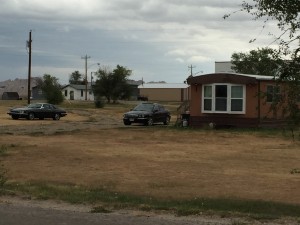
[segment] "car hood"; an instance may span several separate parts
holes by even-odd
[[[21,111],[28,110],[28,107],[23,107],[21,108],[14,108],[9,111]]]
[[[147,111],[130,111],[124,114],[129,115],[143,114],[151,114],[151,112]]]

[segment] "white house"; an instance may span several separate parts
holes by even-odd
[[[87,100],[94,101],[94,95],[91,88],[91,86],[90,84],[86,85],[88,86],[84,85],[69,84],[65,86],[62,89],[63,96],[68,100]]]

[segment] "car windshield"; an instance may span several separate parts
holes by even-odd
[[[30,108],[41,108],[42,106],[42,104],[31,104],[26,107]]]
[[[151,112],[153,109],[153,104],[140,104],[136,106],[133,110],[134,111],[147,111]]]

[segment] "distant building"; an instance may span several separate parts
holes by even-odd
[[[138,86],[139,89],[139,93],[141,97],[145,97],[150,101],[177,101],[181,102],[187,100],[188,100],[189,96],[188,91],[188,85],[184,83],[146,83]]]
[[[0,83],[0,96],[2,96],[4,92],[16,92],[18,93],[20,98],[27,99],[28,95],[28,80],[26,79],[18,79],[18,78],[14,80],[10,80],[2,81]],[[37,80],[41,78],[35,77],[34,76],[31,80],[31,85],[30,83],[31,88],[31,92],[33,87],[37,86]]]
[[[215,73],[234,73],[237,71],[234,71],[231,67],[234,65],[230,62],[232,61],[216,61],[215,64]]]
[[[20,98],[18,93],[16,92],[3,92],[2,96],[2,100],[19,100]]]
[[[137,100],[140,94],[139,95],[139,91],[138,86],[143,84],[143,81],[141,80],[136,81],[134,80],[127,80],[127,84],[129,84],[131,86],[132,90],[131,96],[130,99],[133,100]]]
[[[31,95],[33,100],[42,100],[46,99],[41,88],[38,86],[36,86],[32,88],[32,90]]]

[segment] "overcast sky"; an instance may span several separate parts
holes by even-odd
[[[214,61],[229,61],[233,52],[247,51],[268,46],[273,39],[268,34],[276,29],[270,24],[262,31],[262,22],[252,20],[250,16],[245,13],[237,13],[224,21],[223,16],[241,8],[242,0],[53,0],[49,1],[35,0],[0,0],[0,81],[18,78],[28,78],[28,55],[25,41],[29,39],[29,31],[32,30],[32,76],[41,76],[46,73],[57,77],[62,85],[68,83],[69,75],[76,70],[84,74],[85,61],[81,58],[86,55],[91,57],[88,61],[88,75],[98,69],[97,63],[113,69],[119,64],[133,71],[131,79],[138,80],[142,79],[146,82],[155,81],[165,81],[169,83],[182,83],[190,73],[188,66],[194,65],[193,72],[214,73]],[[249,39],[258,38],[256,42],[250,44]]]

